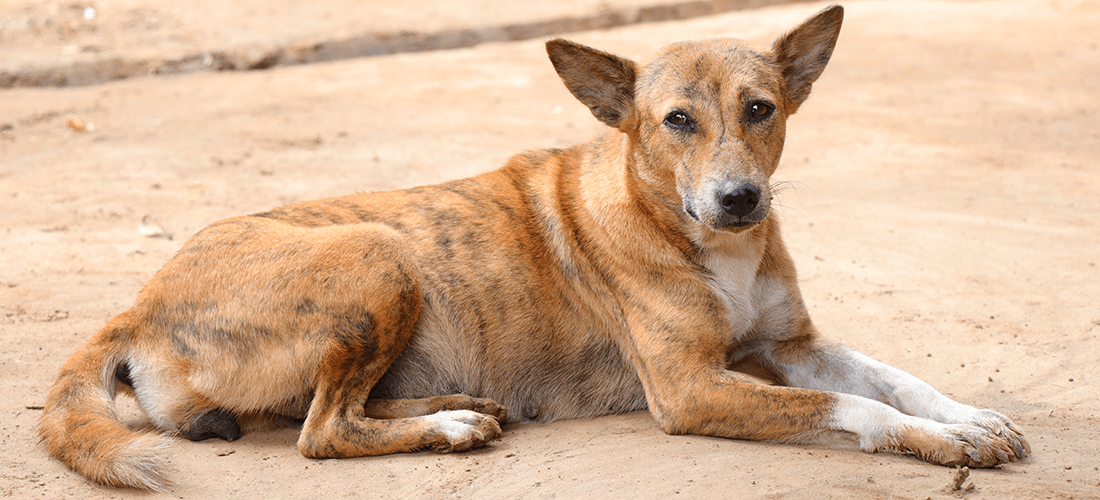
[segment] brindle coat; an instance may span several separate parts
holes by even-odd
[[[434,186],[313,201],[222,221],[198,233],[143,289],[132,309],[114,318],[64,365],[48,397],[39,431],[50,453],[87,477],[104,484],[163,489],[166,437],[129,429],[119,422],[112,403],[117,392],[131,393],[157,428],[193,439],[240,437],[240,423],[275,414],[304,419],[298,448],[307,457],[352,457],[423,449],[457,451],[478,447],[500,435],[499,420],[544,421],[647,409],[663,431],[785,442],[826,433],[855,435],[864,450],[909,453],[939,465],[990,466],[1024,457],[1029,450],[1020,430],[1001,414],[953,402],[913,376],[819,338],[801,299],[794,270],[771,209],[771,176],[780,159],[787,117],[797,110],[831,55],[841,25],[842,8],[826,8],[763,51],[732,38],[668,46],[645,66],[562,39],[546,43],[551,60],[569,90],[612,130],[585,145],[517,155],[498,171]],[[730,367],[764,374],[780,385],[759,384]]]

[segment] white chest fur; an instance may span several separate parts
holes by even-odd
[[[755,326],[773,298],[775,285],[769,279],[757,277],[765,247],[765,242],[747,231],[739,234],[712,232],[696,242],[705,250],[704,265],[711,273],[711,286],[725,307],[727,319],[729,324],[731,340],[736,339]]]

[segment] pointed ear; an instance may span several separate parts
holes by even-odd
[[[606,124],[617,128],[628,118],[634,114],[634,90],[636,75],[636,64],[632,61],[576,43],[561,39],[554,39],[546,43],[547,52],[554,67],[566,86],[577,99],[587,106],[595,117]]]
[[[843,8],[838,5],[832,5],[818,13],[776,41],[772,47],[772,51],[780,67],[787,86],[787,104],[788,114],[793,114],[808,96],[813,82],[819,77],[829,60],[839,35],[843,18]]]

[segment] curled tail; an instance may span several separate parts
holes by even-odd
[[[114,373],[123,361],[122,343],[118,341],[118,330],[111,331],[106,328],[70,358],[62,368],[47,397],[39,426],[39,435],[51,455],[91,480],[108,485],[163,491],[169,484],[164,474],[167,467],[167,451],[173,440],[163,434],[131,430],[119,419],[114,400],[120,385]]]

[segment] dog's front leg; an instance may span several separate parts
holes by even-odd
[[[698,434],[754,440],[794,441],[824,433],[844,432],[857,436],[862,450],[870,452],[882,450],[912,454],[933,463],[952,466],[987,467],[1016,459],[1024,453],[1013,448],[1027,446],[1021,439],[1014,443],[1007,437],[1020,435],[1008,428],[1000,436],[993,430],[970,424],[944,423],[903,413],[892,406],[863,396],[836,392],[844,384],[828,382],[829,374],[816,374],[797,380],[808,387],[769,386],[751,382],[742,375],[726,369],[726,346],[722,329],[728,327],[720,306],[705,307],[713,296],[691,294],[688,287],[678,287],[677,295],[685,299],[672,303],[653,299],[626,314],[632,338],[630,355],[637,369],[644,388],[651,413],[663,430],[675,434]],[[806,357],[806,344],[813,345],[813,336],[800,343],[799,356]],[[787,372],[798,363],[789,360]],[[837,368],[823,364],[824,371]]]
[[[811,341],[797,343],[801,346],[793,351],[779,347],[763,353],[767,363],[786,384],[796,387],[849,394],[886,404],[909,416],[957,426],[950,432],[974,434],[974,428],[982,429],[990,435],[992,440],[975,436],[979,442],[1004,440],[1011,445],[1011,453],[999,461],[1013,461],[1030,453],[1030,448],[1020,429],[1008,418],[993,410],[979,409],[952,400],[915,376],[866,356],[842,345],[820,343],[816,339]],[[863,408],[868,404],[857,401],[848,405],[853,408]],[[849,418],[861,418],[858,411]]]
[[[858,395],[885,403],[907,414],[944,423],[966,423],[978,425],[981,421],[994,420],[993,414],[1003,421],[1008,420],[989,410],[980,410],[953,400],[944,395],[922,380],[904,371],[880,362],[840,344],[815,344],[795,357],[770,356],[770,360],[789,385]],[[1009,422],[1006,426],[1016,427]]]
[[[697,434],[755,440],[794,442],[824,434],[843,433],[854,434],[864,452],[888,451],[914,455],[930,463],[951,466],[989,467],[1002,463],[1014,461],[1026,454],[1018,448],[1027,446],[1018,433],[1012,434],[1020,439],[1014,443],[988,429],[969,424],[949,424],[905,414],[888,405],[862,396],[794,387],[761,385],[746,380],[739,374],[719,368],[691,369],[700,366],[693,363],[652,362],[642,373],[651,413],[662,429],[671,434]]]

